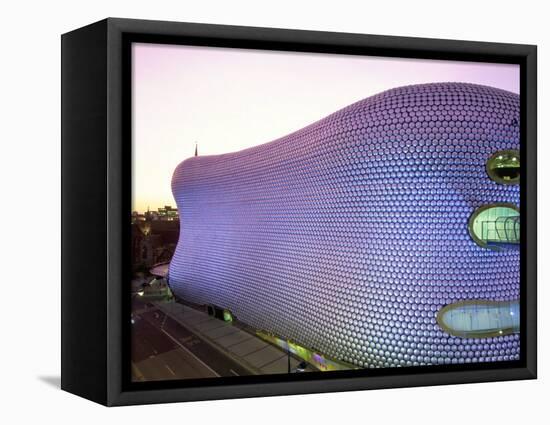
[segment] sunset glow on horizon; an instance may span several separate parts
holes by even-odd
[[[137,43],[132,46],[132,134],[132,210],[141,212],[169,205],[176,206],[171,191],[171,178],[177,164],[194,155],[196,142],[199,155],[212,155],[233,152],[275,140],[310,124],[350,104],[385,90],[405,85],[438,82],[464,82],[487,85],[519,93],[519,65],[389,58],[327,54],[286,52]]]

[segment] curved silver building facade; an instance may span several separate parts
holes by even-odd
[[[498,150],[519,150],[519,95],[490,87],[458,83],[440,83],[397,88],[369,97],[283,138],[238,152],[215,156],[193,157],[182,162],[173,173],[172,188],[180,214],[180,239],[169,269],[170,286],[178,297],[200,304],[213,304],[230,310],[240,321],[361,367],[380,367],[510,360],[519,359],[519,335],[515,333],[465,339],[443,329],[437,321],[438,311],[451,304],[479,300],[512,302],[519,298],[519,250],[493,250],[479,246],[469,234],[468,221],[477,208],[493,203],[519,206],[519,186],[499,184],[488,177],[485,168],[487,159]],[[498,303],[499,312],[518,313],[517,306],[506,310]],[[451,325],[460,322],[456,317],[448,320]]]

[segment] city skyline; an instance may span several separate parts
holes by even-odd
[[[171,192],[170,181],[175,168],[183,160],[194,155],[197,141],[199,155],[212,155],[232,152],[273,141],[314,122],[350,104],[382,91],[399,86],[431,82],[457,81],[488,85],[519,94],[519,66],[515,65],[320,54],[188,46],[175,46],[135,43],[133,47],[132,106],[133,146],[132,211],[156,210],[167,205],[177,207]]]
[[[137,213],[141,215],[145,214],[146,213],[158,213],[160,209],[161,210],[165,209],[167,206],[177,212],[177,208],[174,205],[175,205],[175,201],[173,201],[173,205],[168,204],[154,208],[153,208],[149,206],[145,207],[146,208],[142,210],[134,209],[132,210],[132,214]]]

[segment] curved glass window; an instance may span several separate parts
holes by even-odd
[[[461,301],[447,305],[440,309],[437,315],[437,321],[442,330],[454,336],[465,338],[483,338],[501,336],[519,332],[520,323],[519,306],[519,300],[507,301],[469,300],[465,301]]]
[[[469,222],[469,233],[473,240],[481,247],[498,251],[506,249],[518,249],[520,241],[520,216],[518,208],[512,204],[503,203],[486,205],[479,208],[471,215]]]
[[[498,151],[489,158],[486,165],[486,170],[489,177],[496,182],[502,184],[518,184],[520,179],[520,156],[518,150],[505,150],[501,151]]]

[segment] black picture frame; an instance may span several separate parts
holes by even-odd
[[[109,18],[62,35],[62,370],[62,389],[105,405],[120,405],[340,391],[526,379],[536,379],[537,357],[537,279],[536,202],[537,46],[525,45],[399,37],[201,24]],[[520,64],[521,142],[521,291],[521,357],[519,361],[490,363],[335,372],[320,374],[275,375],[164,382],[131,383],[129,379],[129,307],[129,255],[131,114],[130,47],[131,42],[146,42],[307,52],[507,63]]]

